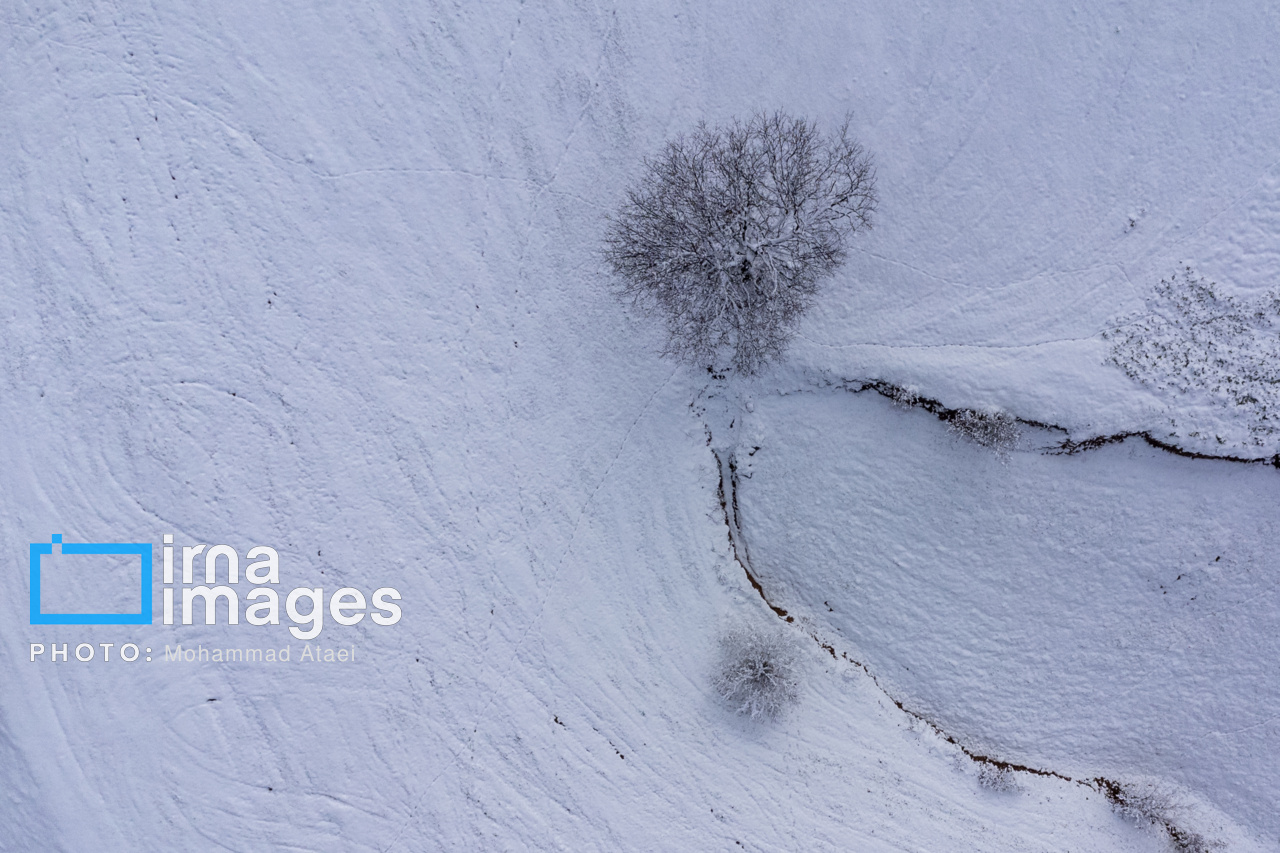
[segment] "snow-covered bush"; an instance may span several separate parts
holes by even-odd
[[[665,318],[668,334],[664,352],[692,364],[751,373],[782,354],[799,316],[811,303],[822,280],[830,276],[845,259],[847,238],[869,227],[876,201],[873,168],[862,148],[849,138],[847,121],[834,136],[823,136],[811,122],[777,113],[715,128],[702,124],[692,133],[669,142],[661,155],[645,162],[645,170],[610,223],[605,242],[604,257],[622,283],[622,295]]]
[[[1013,771],[1004,766],[984,761],[979,763],[977,778],[979,785],[990,790],[1007,793],[1017,791],[1019,787]]]
[[[951,416],[948,423],[950,431],[954,434],[993,450],[1003,459],[1007,459],[1008,455],[1016,446],[1021,434],[1020,428],[1016,419],[1007,413],[995,410],[962,409]]]
[[[723,632],[719,640],[719,657],[713,681],[714,690],[737,712],[748,715],[754,719],[775,718],[798,700],[800,687],[800,647],[790,633],[776,628],[770,629],[741,623]]]
[[[893,404],[902,408],[910,408],[916,406],[919,401],[919,395],[915,386],[907,386],[889,385],[888,390],[889,398]]]
[[[1109,359],[1131,378],[1158,390],[1200,396],[1241,416],[1254,443],[1261,443],[1260,437],[1280,432],[1280,293],[1273,291],[1248,300],[1220,293],[1216,284],[1199,277],[1189,266],[1157,285],[1144,312],[1129,317],[1103,335],[1113,343]]]
[[[1176,788],[1156,780],[1143,780],[1112,785],[1106,791],[1117,813],[1141,826],[1146,826],[1167,832],[1174,847],[1180,853],[1211,853],[1224,847],[1220,841],[1210,839],[1186,826],[1192,816],[1193,806]]]

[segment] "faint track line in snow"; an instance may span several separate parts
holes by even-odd
[[[457,764],[459,759],[459,751],[450,750],[452,754],[452,760],[435,775],[426,786],[403,823],[401,825],[396,834],[388,844],[381,849],[380,853],[387,853],[398,843],[404,832],[413,821],[416,816],[417,811],[426,795],[440,778]],[[475,733],[473,729],[473,738]]]
[[[506,73],[511,61],[515,44],[522,25],[524,5],[524,0],[521,0],[517,9],[516,20],[507,43],[507,48],[499,69],[497,83],[489,99],[488,107],[491,118],[495,113],[497,103],[505,87]],[[487,180],[482,207],[483,239],[482,245],[487,249],[489,233],[489,224],[491,217],[491,204],[492,198]],[[486,146],[482,162],[487,166],[494,163],[496,145],[493,132],[492,123],[486,125],[485,140]]]
[[[1224,731],[1220,730],[1212,730],[1205,733],[1201,738],[1202,740],[1212,736],[1222,736],[1227,737],[1236,735],[1256,729],[1270,724],[1280,718],[1280,714],[1274,714],[1266,719],[1254,724],[1237,729]]]
[[[1280,165],[1280,160],[1276,160],[1264,168],[1261,174],[1243,191],[1221,208],[1206,218],[1200,225],[1184,234],[1173,239],[1164,246],[1165,250],[1171,249],[1198,235],[1220,216],[1233,208],[1246,198],[1253,194],[1264,180]],[[1166,228],[1163,233],[1167,233],[1170,228]]]
[[[930,177],[931,182],[943,174],[965,149],[979,127],[986,126],[986,122],[982,120],[985,114],[989,104],[978,112],[969,128],[960,143],[950,156]],[[982,80],[976,87],[966,102],[959,110],[962,115],[969,116],[968,106],[985,91],[990,92],[989,85],[992,78],[1003,68],[1006,63],[1002,62],[996,65]]]
[[[527,178],[466,170],[457,168],[397,166],[373,167],[340,172],[325,171],[304,160],[293,158],[279,152],[260,140],[254,132],[237,127],[211,108],[179,95],[176,99],[186,106],[202,112],[226,129],[234,139],[246,139],[271,159],[304,170],[320,180],[336,181],[369,176],[411,176],[415,175],[428,176],[440,175],[465,177],[477,180],[507,182],[546,189],[543,183]],[[583,203],[603,208],[604,206],[565,192],[548,190],[553,193],[572,197]]]
[[[946,284],[953,287],[964,287],[964,285],[941,276],[935,274],[906,262],[861,249],[860,254],[887,263],[905,268],[938,282]]]
[[[237,127],[209,107],[179,96],[180,103],[202,112],[224,127],[236,139],[247,139],[271,159],[305,170],[317,178],[328,181],[343,180],[365,176],[388,175],[456,175],[485,181],[492,180],[536,186],[542,186],[538,182],[525,178],[506,176],[455,168],[404,167],[392,166],[359,169],[343,172],[331,172],[318,169],[311,163],[282,154],[257,138],[254,132]]]
[[[648,398],[624,434],[615,452],[596,485],[581,506],[569,537],[548,579],[535,614],[510,650],[512,659],[523,646],[530,633],[539,625],[561,568],[571,551],[582,522],[600,490],[608,480],[610,473],[621,456],[631,435],[649,410],[654,400],[670,383],[680,369],[676,367]],[[425,786],[391,841],[381,849],[381,853],[388,853],[398,842],[415,818],[423,800],[438,780],[458,763],[461,750],[451,750],[452,758]],[[476,716],[482,718],[495,701],[506,681],[505,673],[499,686],[490,692],[490,698]],[[471,736],[464,746],[470,747],[478,731],[478,725],[473,727]]]
[[[950,343],[936,344],[889,344],[873,342],[857,342],[845,344],[829,344],[818,341],[803,335],[797,336],[818,346],[831,349],[840,349],[858,347],[869,347],[893,349],[924,349],[947,348],[988,349],[1025,349],[1070,342],[1080,342],[1093,340],[1098,336],[1056,339],[1032,343],[1011,345]]]
[[[1047,277],[1087,274],[1110,268],[1118,271],[1128,284],[1132,287],[1128,274],[1121,262],[1113,260],[1106,260],[1087,266],[1062,269],[1046,268],[1020,279],[979,290],[970,285],[944,277],[904,261],[866,250],[858,250],[860,254],[878,261],[907,269],[924,277],[957,289],[972,290],[979,294],[989,294],[1012,288],[1021,287]],[[1104,284],[1099,284],[1081,296],[1079,300],[1084,300],[1095,290]]]
[[[609,474],[621,456],[630,436],[648,411],[654,400],[668,385],[680,369],[677,366],[649,397],[623,436],[613,457],[607,465],[598,482],[580,508],[568,540],[551,574],[534,619],[521,635],[514,648],[518,650],[530,632],[539,623],[551,590],[557,580],[561,567],[571,551],[582,522],[600,490],[608,480]]]
[[[520,0],[515,23],[511,31],[504,57],[499,69],[498,82],[495,90],[494,97],[502,93],[505,85],[506,72],[510,64],[515,44],[522,25],[523,15],[525,4],[524,0]],[[489,153],[493,152],[491,147]]]
[[[1131,50],[1114,97],[1112,101],[1112,111],[1118,113],[1120,108],[1119,101],[1124,92],[1128,76],[1133,64],[1134,54]]]
[[[591,87],[573,125],[563,144],[546,182],[541,185],[530,202],[529,215],[519,255],[516,262],[517,270],[522,266],[535,225],[539,201],[557,179],[561,168],[572,144],[589,110],[594,102],[595,94],[599,87],[600,75],[609,53],[609,48],[617,29],[617,11],[612,10],[610,23],[604,34],[600,55],[590,78]]]

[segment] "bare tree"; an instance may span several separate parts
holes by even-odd
[[[750,374],[782,354],[800,315],[811,304],[820,284],[844,262],[848,237],[870,227],[876,199],[871,158],[848,136],[848,120],[833,137],[823,136],[813,123],[778,112],[715,129],[701,123],[695,131],[669,142],[660,156],[645,161],[645,171],[608,227],[604,256],[622,283],[622,294],[666,319],[668,335],[664,353],[698,366],[710,366]]]

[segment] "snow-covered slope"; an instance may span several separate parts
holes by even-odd
[[[754,565],[774,604],[811,615],[816,632],[870,664],[892,694],[980,752],[1084,777],[1147,774],[1178,781],[1275,838],[1277,785],[1272,758],[1280,749],[1275,711],[1280,685],[1269,664],[1280,655],[1280,595],[1272,552],[1280,478],[1274,468],[1181,458],[1134,441],[1068,457],[1014,451],[1004,465],[993,452],[950,435],[937,419],[918,410],[902,411],[877,394],[822,390],[805,394],[761,396],[741,427],[759,451],[739,465],[741,524],[752,547]]]
[[[993,404],[1090,433],[1158,425],[1168,404],[1103,366],[1098,331],[1183,259],[1241,292],[1272,286],[1277,210],[1276,19],[1264,3],[1240,10],[962,6],[659,4],[133,4],[14,4],[2,11],[0,315],[0,554],[0,848],[16,850],[1161,850],[1168,841],[1117,816],[1096,788],[1020,773],[1018,793],[984,789],[959,749],[892,703],[897,697],[988,754],[1076,777],[1164,775],[1204,800],[1195,818],[1234,849],[1276,849],[1275,772],[1264,762],[1276,721],[1224,705],[1274,697],[1274,581],[1266,553],[1268,471],[1225,472],[1124,449],[1068,461],[1018,456],[1006,470],[942,439],[938,422],[841,394],[776,396],[846,378],[912,383],[951,406]],[[654,357],[658,332],[611,297],[596,254],[603,216],[661,140],[696,123],[777,107],[832,123],[848,112],[880,168],[881,216],[805,326],[789,363],[725,401],[700,376]],[[397,587],[405,615],[396,626],[326,624],[316,646],[356,649],[352,662],[300,662],[303,644],[282,626],[162,625],[138,626],[29,625],[27,549],[59,532],[70,542],[153,542],[198,543],[277,547],[283,587]],[[1094,579],[1069,589],[1099,622],[1077,650],[1051,631],[1007,652],[942,592],[968,593],[957,572],[991,546],[938,529],[919,539],[891,508],[980,517],[1010,537],[1055,527],[1054,507],[1082,512],[1097,489],[1117,506],[1148,506],[1141,531],[1056,549],[1039,577]],[[763,431],[758,473],[742,487],[744,533],[757,555],[788,554],[794,564],[761,577],[803,626],[844,636],[883,685],[809,641],[802,703],[777,725],[749,724],[725,711],[708,686],[718,628],[734,620],[776,620],[734,562],[713,453],[738,446],[722,421],[741,400],[757,401],[740,429]],[[1228,628],[1190,602],[1146,604],[1144,583],[1169,571],[1153,557],[1114,591],[1098,563],[1138,550],[1140,534],[1171,561],[1227,541],[1230,568],[1195,576],[1208,599],[1230,604]],[[940,567],[937,586],[864,553],[853,576],[822,564],[831,548],[857,550],[879,529],[901,561],[924,568],[941,547],[965,555]],[[155,650],[152,662],[29,660],[29,644],[132,643]],[[164,662],[159,652],[173,646],[292,648],[289,664]],[[998,589],[1003,607],[1056,613],[1057,588]],[[1165,693],[1137,659],[1177,676],[1203,657],[1217,666]],[[1251,730],[1217,738],[1198,722],[1208,713]],[[937,641],[974,662],[957,678]],[[1081,655],[1066,671],[1026,656]],[[1187,645],[1178,662],[1159,657],[1176,633]],[[1228,767],[1216,742],[1254,752]],[[1167,503],[1184,523],[1159,528],[1153,518]],[[840,506],[820,505],[824,487],[846,489]],[[1130,618],[1133,645],[1107,644]],[[1133,688],[1111,706],[1118,672]]]

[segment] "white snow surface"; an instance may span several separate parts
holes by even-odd
[[[1036,451],[1063,435],[1033,430],[1007,462],[951,436],[934,416],[840,386],[874,379],[910,386],[950,407],[996,406],[1086,437],[1200,419],[1229,434],[1229,412],[1185,412],[1106,365],[1102,330],[1184,262],[1239,295],[1276,287],[1280,229],[1280,13],[1270,4],[742,4],[133,3],[12,3],[2,10],[1,120],[0,551],[0,849],[19,851],[815,850],[1161,851],[1170,839],[1116,815],[1090,781],[1158,779],[1192,802],[1177,818],[1230,850],[1280,850],[1280,620],[1274,543],[1280,475],[1274,468],[1177,457],[1132,441],[1068,458]],[[879,167],[880,211],[774,371],[726,385],[656,357],[661,332],[614,297],[598,254],[603,219],[663,140],[698,123],[780,108],[833,125],[846,114]],[[29,625],[27,551],[57,532],[69,542],[146,542],[175,541],[279,548],[282,585],[400,589],[405,617],[395,626],[327,624],[314,646],[357,649],[348,663],[298,663],[303,644],[281,626],[159,624],[144,626]],[[806,643],[801,702],[776,724],[736,718],[711,689],[718,631],[742,620],[776,621],[731,548],[714,452],[739,461],[739,522],[765,593]],[[28,660],[29,643],[135,643],[154,650],[152,662]],[[290,664],[164,662],[164,646],[292,647]],[[977,767],[946,735],[980,754],[1062,775],[1016,774],[1013,792],[980,786]]]

